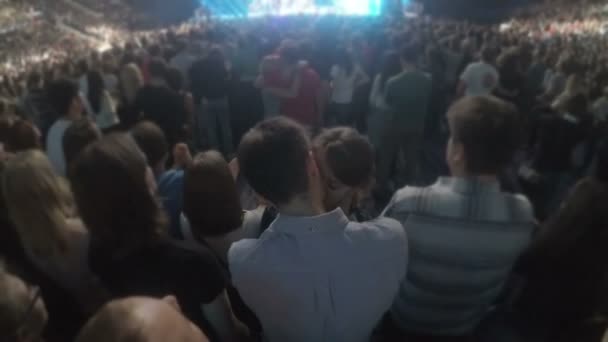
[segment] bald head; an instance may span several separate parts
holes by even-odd
[[[191,342],[209,342],[202,332],[178,311],[179,309],[174,300],[161,300],[143,297],[132,297],[113,301],[104,306],[85,326],[81,331],[76,342],[161,342],[168,341]]]

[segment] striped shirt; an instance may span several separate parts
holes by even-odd
[[[500,293],[517,258],[529,243],[535,225],[532,207],[525,197],[501,192],[498,182],[482,182],[474,179],[456,178],[440,178],[436,184],[425,188],[407,187],[397,192],[383,214],[402,222],[408,236],[410,256],[407,274],[391,310],[392,317],[402,330],[421,334],[451,336],[466,335],[474,330]]]

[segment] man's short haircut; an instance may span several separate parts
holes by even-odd
[[[238,158],[241,172],[254,190],[266,199],[276,205],[285,204],[298,195],[306,192],[308,188],[307,161],[310,154],[310,143],[304,128],[294,121],[286,118],[274,118],[259,123],[244,136],[238,150]]]
[[[67,115],[71,105],[75,98],[79,96],[79,89],[77,84],[73,81],[66,79],[60,79],[52,83],[48,89],[48,98],[51,105],[59,116]]]
[[[480,55],[481,55],[481,59],[485,62],[490,63],[494,61],[496,57],[496,50],[492,47],[488,46],[484,46],[481,50]]]
[[[133,138],[146,156],[149,166],[154,167],[164,160],[169,151],[169,145],[165,136],[161,128],[153,122],[147,121],[142,121],[133,128],[131,132]]]
[[[155,58],[150,61],[148,68],[150,75],[156,77],[163,78],[163,80],[166,76],[167,72],[167,65],[162,59],[158,58]]]
[[[343,184],[350,187],[367,187],[372,181],[374,170],[374,155],[373,148],[368,139],[352,128],[344,127],[338,127],[323,131],[320,135],[315,138],[313,142],[313,147],[317,158],[323,157],[334,177]]]
[[[420,55],[418,46],[417,45],[412,43],[407,43],[401,50],[401,59],[405,62],[412,64],[418,63],[417,62]]]
[[[519,115],[515,106],[507,102],[491,96],[474,96],[463,98],[455,103],[448,111],[448,117],[451,122],[453,140],[463,145],[466,158],[467,172],[474,174],[496,174],[511,162],[517,149],[521,145],[520,136],[521,124]]]
[[[65,159],[68,166],[74,161],[81,151],[85,149],[90,143],[97,141],[101,139],[101,133],[95,123],[87,118],[84,118],[72,124],[65,132],[62,143]]]

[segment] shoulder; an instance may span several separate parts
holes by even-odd
[[[184,172],[185,171],[181,170],[172,169],[162,174],[158,180],[159,187],[164,186],[169,186],[176,185],[176,186],[183,183],[184,176]]]
[[[245,267],[246,268],[251,261],[253,256],[256,252],[261,244],[260,239],[245,239],[239,241],[232,244],[228,252],[228,260],[229,268],[233,275]]]
[[[395,193],[392,198],[387,208],[394,212],[397,211],[404,211],[411,212],[416,210],[417,205],[424,193],[427,188],[414,187],[406,186]]]
[[[405,240],[405,231],[401,223],[394,219],[386,217],[379,217],[377,219],[361,223],[357,222],[351,222],[347,225],[346,234],[352,237],[363,236],[367,242],[368,241]]]
[[[504,193],[505,198],[510,209],[512,215],[515,220],[523,222],[535,222],[535,218],[534,209],[532,204],[525,195],[519,194],[512,194]]]

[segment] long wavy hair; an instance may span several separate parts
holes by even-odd
[[[45,154],[37,150],[30,150],[17,154],[7,162],[2,179],[2,187],[9,216],[17,231],[25,250],[37,256],[58,260],[67,248],[66,220],[75,216],[74,204],[68,183],[62,178],[55,174],[51,164]]]

